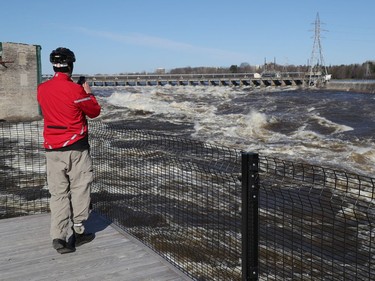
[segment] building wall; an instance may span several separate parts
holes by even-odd
[[[41,61],[40,59],[41,47],[37,45],[31,45],[16,43],[0,42],[0,120],[13,121],[19,121],[36,120],[41,118],[40,110],[36,98],[37,86],[41,81]]]

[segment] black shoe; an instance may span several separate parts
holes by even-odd
[[[95,234],[91,233],[87,233],[79,234],[76,233],[74,234],[75,238],[75,246],[78,247],[86,243],[88,243],[92,241],[95,237]]]
[[[59,239],[53,239],[53,240],[52,244],[54,249],[56,249],[58,253],[63,254],[68,253],[75,252],[75,248],[68,244],[65,240]]]

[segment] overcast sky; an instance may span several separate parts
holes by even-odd
[[[269,0],[265,1],[241,0],[67,0],[60,1],[38,0],[12,0],[1,3],[0,32],[0,41],[42,45],[42,72],[47,75],[53,72],[49,60],[49,55],[52,50],[61,46],[70,48],[76,55],[75,73],[92,74],[100,73],[107,74],[139,72],[152,72],[157,68],[195,67],[200,66],[225,67],[246,62],[252,65],[259,65],[276,60],[277,64],[306,64],[311,56],[314,39],[314,22],[318,12],[321,20],[321,41],[324,58],[327,65],[362,63],[368,60],[375,60],[375,22],[374,18],[375,0]]]

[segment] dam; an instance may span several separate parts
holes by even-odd
[[[269,73],[265,74],[251,73],[235,73],[213,74],[137,74],[105,75],[87,75],[73,74],[72,79],[77,82],[80,76],[85,76],[88,83],[92,86],[163,86],[167,85],[176,86],[253,86],[257,87],[278,86],[301,86],[308,85],[310,77],[306,76],[304,72],[287,72],[283,73]],[[53,76],[51,75],[43,75],[43,80],[48,80]]]

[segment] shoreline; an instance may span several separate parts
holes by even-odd
[[[329,90],[342,91],[353,92],[364,93],[375,94],[375,80],[362,80],[364,81],[356,80],[351,81],[349,80],[332,80],[327,83],[323,88]]]

